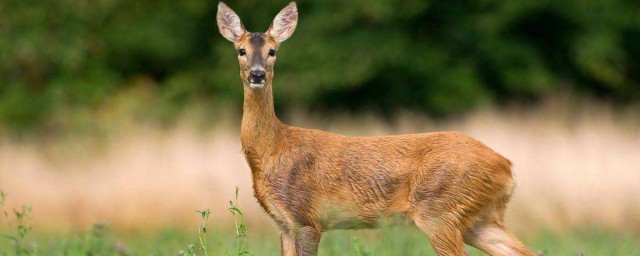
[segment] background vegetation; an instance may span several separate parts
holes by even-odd
[[[563,91],[590,94],[620,102],[637,102],[640,97],[640,3],[629,0],[457,1],[393,0],[321,1],[300,0],[300,22],[296,33],[281,49],[275,84],[277,108],[300,108],[308,110],[376,110],[388,115],[403,107],[438,116],[462,113],[487,102],[501,103],[516,100],[535,100]],[[56,115],[74,116],[95,109],[127,90],[142,90],[151,100],[142,105],[144,118],[170,121],[188,105],[198,101],[213,110],[240,102],[242,97],[237,65],[231,45],[218,34],[215,19],[217,0],[145,1],[110,0],[90,1],[72,0],[44,1],[4,0],[0,4],[0,127],[14,131],[36,128],[53,129],[63,124]],[[239,14],[249,31],[264,31],[285,1],[227,1]]]

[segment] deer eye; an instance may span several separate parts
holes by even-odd
[[[246,55],[246,53],[245,49],[239,49],[238,52],[240,56],[242,56]]]
[[[268,54],[270,55],[268,56],[273,56],[271,57],[275,56],[276,52],[274,49],[270,49]]]

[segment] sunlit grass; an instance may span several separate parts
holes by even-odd
[[[110,231],[94,230],[79,234],[37,234],[34,241],[42,255],[85,255],[89,252],[102,255],[177,255],[187,244],[197,240],[197,234],[188,230],[166,230],[153,233],[119,234]],[[319,251],[319,256],[345,255],[435,255],[426,237],[416,229],[402,225],[378,230],[340,230],[327,232],[323,236]],[[527,246],[536,252],[543,252],[547,255],[609,255],[640,255],[640,238],[629,235],[616,234],[600,230],[601,231],[576,231],[562,234],[546,233],[523,239]],[[246,249],[256,255],[279,255],[280,251],[279,234],[275,233],[250,236]],[[225,249],[235,246],[234,229],[211,229],[207,237],[211,255],[224,255]],[[467,246],[470,255],[485,255],[475,249]],[[6,247],[2,244],[0,252]]]
[[[242,210],[238,207],[238,189],[236,189],[235,199],[230,201],[228,209],[234,218],[233,229],[215,228],[219,223],[212,223],[214,228],[209,228],[209,216],[213,213],[209,210],[196,211],[202,222],[197,228],[197,232],[190,232],[186,229],[168,230],[153,232],[142,231],[125,233],[114,232],[105,224],[95,224],[91,230],[84,232],[56,233],[51,234],[37,233],[33,236],[29,217],[28,206],[12,210],[16,218],[11,218],[6,206],[6,194],[0,192],[0,202],[3,208],[3,215],[8,233],[2,233],[4,240],[0,241],[0,255],[22,255],[27,256],[40,255],[179,255],[183,256],[210,255],[220,255],[225,254],[230,256],[251,255],[277,255],[280,249],[277,232],[256,232],[260,235],[247,236],[249,227],[244,223]],[[325,233],[320,244],[319,255],[435,255],[425,235],[407,222],[400,222],[393,225],[387,225],[375,230],[338,230]],[[637,255],[640,251],[640,237],[597,230],[584,230],[564,233],[543,232],[535,236],[524,237],[525,244],[535,252],[552,255]],[[468,255],[484,255],[480,251],[467,246]],[[188,244],[185,251],[184,244]]]

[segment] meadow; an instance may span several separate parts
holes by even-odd
[[[0,198],[5,225],[2,235],[4,239],[0,245],[0,255],[167,255],[193,256],[198,255],[279,255],[279,244],[275,229],[258,230],[249,234],[243,221],[243,213],[238,207],[236,199],[230,201],[228,209],[234,219],[232,229],[223,224],[211,228],[208,218],[211,214],[209,210],[196,211],[202,221],[195,232],[189,232],[185,229],[170,229],[147,232],[143,231],[123,233],[114,232],[107,224],[94,224],[88,231],[69,233],[41,233],[31,234],[30,209],[25,207],[15,212],[15,218],[10,216],[5,206],[7,196],[3,191]],[[435,255],[425,236],[405,220],[399,219],[392,223],[388,223],[376,230],[345,230],[331,231],[325,234],[321,242],[319,255]],[[575,230],[571,232],[542,232],[524,237],[524,241],[539,255],[638,255],[640,251],[640,239],[631,235],[609,233],[599,230]],[[482,252],[467,246],[468,255],[484,255]]]
[[[178,255],[181,250],[187,250],[189,244],[198,242],[195,232],[189,233],[183,230],[165,230],[153,233],[119,235],[104,230],[100,225],[94,229],[78,234],[57,234],[53,236],[39,235],[34,238],[37,245],[38,255]],[[331,231],[325,234],[321,242],[319,254],[324,256],[339,255],[435,255],[424,235],[412,227],[398,226],[377,230],[343,231]],[[564,233],[545,233],[523,239],[525,243],[536,252],[545,255],[640,255],[639,238],[628,235],[617,235],[601,231],[588,230],[580,232]],[[254,255],[280,255],[279,242],[275,230],[266,233],[258,232],[250,233],[246,249]],[[208,242],[211,253],[207,255],[225,255],[225,248],[234,248],[234,232],[230,229],[212,230]],[[4,255],[13,255],[11,246],[5,243],[3,250]],[[470,255],[486,255],[471,247],[466,247]],[[205,255],[200,249],[196,255]]]
[[[199,209],[211,209],[207,237],[210,255],[225,255],[225,248],[235,248],[236,237],[233,218],[228,209],[235,187],[239,187],[238,209],[242,209],[248,234],[245,248],[255,255],[279,255],[279,237],[275,227],[253,198],[249,171],[241,153],[236,118],[220,116],[211,127],[186,119],[174,126],[164,127],[123,119],[114,126],[112,116],[122,116],[117,113],[101,117],[92,117],[93,127],[103,127],[84,136],[18,139],[2,136],[0,142],[0,188],[8,194],[6,206],[12,219],[11,209],[27,204],[32,208],[26,248],[37,248],[38,255],[175,255],[190,244],[198,245]],[[514,162],[518,186],[507,211],[507,223],[534,251],[551,255],[640,255],[640,193],[636,183],[640,178],[640,128],[634,109],[620,110],[606,104],[571,104],[570,108],[561,100],[547,102],[532,109],[516,108],[484,108],[465,116],[439,120],[408,112],[398,114],[397,119],[387,122],[374,115],[341,115],[330,118],[292,113],[285,116],[288,123],[351,135],[374,135],[451,130],[462,131],[479,139]],[[400,221],[399,225],[384,227],[380,230],[330,231],[321,240],[320,255],[433,255],[427,238],[406,222]],[[0,240],[0,252],[13,256],[11,240]],[[11,232],[4,217],[0,229],[3,234]],[[477,250],[469,248],[470,255],[482,255]]]
[[[0,255],[177,255],[279,255],[279,242],[274,230],[256,232],[240,236],[234,230],[227,228],[207,229],[208,236],[204,236],[204,240],[200,240],[201,233],[188,233],[185,229],[163,230],[156,232],[140,232],[117,234],[104,224],[96,224],[88,231],[77,233],[65,233],[45,234],[41,233],[31,236],[27,233],[21,246],[7,239],[1,245]],[[424,235],[414,227],[401,222],[375,230],[347,231],[343,230],[326,233],[321,243],[320,255],[435,255]],[[583,230],[583,232],[559,233],[546,232],[526,237],[524,241],[540,255],[637,255],[640,251],[638,245],[640,239],[629,235],[620,235],[594,230]],[[467,246],[468,255],[484,255],[480,251]],[[234,250],[238,245],[242,245],[242,250]],[[206,226],[198,226],[199,231]]]

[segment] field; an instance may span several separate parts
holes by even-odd
[[[242,212],[237,208],[237,201],[231,201],[230,210],[234,217],[234,226],[229,228],[227,223],[208,223],[209,212],[201,211],[197,213],[201,218],[201,224],[190,233],[187,229],[159,230],[152,232],[142,230],[134,232],[113,232],[107,224],[94,224],[91,229],[83,232],[36,233],[33,237],[29,234],[31,228],[28,215],[21,215],[15,220],[4,213],[5,221],[12,222],[5,227],[16,227],[16,233],[5,229],[3,234],[14,235],[15,240],[0,240],[0,255],[180,255],[227,255],[279,255],[279,243],[276,230],[272,227],[248,233],[243,224]],[[430,247],[426,237],[413,226],[402,219],[398,219],[375,230],[339,230],[325,233],[320,245],[320,255],[435,255]],[[525,243],[539,255],[640,255],[640,238],[634,236],[594,230],[572,231],[574,232],[540,232],[535,235],[522,236]],[[484,255],[479,250],[466,246],[469,255]],[[6,202],[3,194],[2,203]]]
[[[81,255],[228,255],[245,255],[237,252],[248,252],[254,255],[279,255],[279,242],[276,231],[273,227],[261,230],[252,231],[240,230],[240,236],[225,223],[210,223],[206,221],[191,232],[185,229],[161,230],[154,232],[139,231],[135,232],[114,232],[105,224],[95,224],[91,229],[84,232],[60,232],[48,234],[40,233],[26,239],[18,246],[7,239],[0,243],[0,255]],[[425,236],[414,227],[402,220],[398,220],[394,225],[387,225],[375,230],[341,230],[325,233],[320,246],[320,255],[435,255]],[[574,232],[543,232],[522,237],[527,245],[539,255],[640,255],[640,239],[635,236],[595,230],[583,230]],[[479,250],[466,246],[469,255],[484,255]],[[198,233],[203,227],[206,227],[206,233]],[[207,254],[203,253],[206,247]]]
[[[130,234],[118,234],[88,231],[83,234],[57,234],[52,236],[38,235],[35,240],[40,255],[178,255],[179,250],[186,250],[188,244],[197,242],[195,227],[193,233],[187,233],[183,230],[166,230],[154,233]],[[378,230],[344,231],[332,231],[325,234],[321,242],[319,255],[329,256],[334,255],[435,255],[425,236],[412,227],[399,226],[392,228],[385,228]],[[589,230],[588,231],[558,234],[546,233],[524,238],[525,243],[536,252],[543,252],[547,255],[640,255],[640,239],[629,235],[618,235],[599,231]],[[247,249],[255,255],[279,255],[279,241],[274,230],[267,232],[254,232],[249,234]],[[224,255],[225,248],[235,248],[233,230],[213,230],[208,243],[213,255]],[[469,255],[483,255],[482,253],[468,246]],[[10,252],[12,247],[7,243],[3,243],[3,252]]]
[[[224,248],[235,248],[234,222],[226,208],[236,186],[240,188],[239,207],[243,210],[248,231],[247,249],[256,255],[279,255],[279,239],[275,228],[253,199],[249,171],[240,152],[236,118],[220,117],[213,129],[202,129],[188,120],[169,128],[137,124],[133,121],[119,120],[116,127],[103,135],[15,140],[9,139],[0,140],[0,188],[8,193],[7,210],[25,204],[32,206],[27,247],[36,246],[39,255],[175,255],[198,241],[198,209],[210,208],[208,244],[213,255],[224,255]],[[637,183],[640,178],[640,126],[632,111],[614,111],[604,104],[568,108],[557,102],[549,102],[533,110],[512,108],[508,110],[484,109],[463,117],[435,121],[412,113],[404,113],[389,124],[372,115],[341,116],[330,119],[302,115],[290,114],[286,122],[300,126],[317,128],[350,135],[371,135],[409,133],[440,130],[460,130],[477,138],[514,161],[518,186],[507,213],[507,224],[535,251],[551,255],[640,255],[640,195]],[[412,226],[403,222],[396,226],[384,227],[380,230],[332,231],[323,236],[319,255],[432,255],[427,239]],[[0,240],[0,252],[12,255],[13,246],[9,240]],[[116,114],[97,118],[95,125],[108,127]],[[0,232],[9,233],[5,218],[0,218]],[[482,255],[471,248],[470,255]]]

